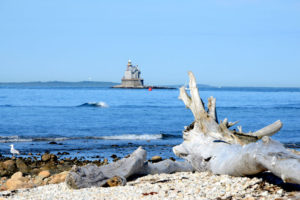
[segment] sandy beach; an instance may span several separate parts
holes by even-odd
[[[269,183],[259,178],[237,177],[233,177],[225,175],[214,175],[208,172],[197,172],[193,173],[189,172],[179,172],[181,173],[169,174],[161,174],[144,176],[128,182],[126,186],[121,186],[106,188],[97,188],[95,187],[76,190],[72,189],[69,189],[65,183],[47,185],[29,189],[23,189],[12,191],[5,191],[0,193],[0,197],[4,199],[16,199],[21,200],[36,199],[34,200],[43,199],[58,199],[62,200],[73,199],[136,199],[245,199],[249,200],[256,199],[300,199],[300,192],[288,192],[280,187]]]

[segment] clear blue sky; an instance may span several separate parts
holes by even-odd
[[[102,1],[51,0],[37,1],[25,0],[0,0],[0,82],[41,81],[57,80],[62,81],[82,81],[91,78],[95,81],[110,81],[119,82],[125,69],[128,59],[140,66],[146,84],[183,84],[188,80],[186,72],[190,70],[194,72],[199,83],[220,86],[291,86],[300,87],[300,1],[287,0],[211,0],[207,1],[145,0],[112,0]]]

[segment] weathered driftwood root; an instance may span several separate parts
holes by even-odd
[[[121,185],[126,185],[126,178],[133,174],[134,174],[138,171],[143,167],[146,156],[146,151],[141,148],[139,148],[131,154],[128,158],[125,158],[113,163],[99,167],[95,165],[88,165],[81,167],[74,166],[67,176],[66,181],[67,185],[73,188],[83,188],[95,186],[102,186],[106,184],[107,180],[116,176],[120,177],[123,180]]]
[[[130,156],[122,159],[116,162],[106,165],[98,167],[95,165],[88,165],[81,167],[74,166],[66,178],[66,184],[70,187],[76,189],[91,187],[96,187],[105,186],[108,182],[108,180],[117,181],[119,185],[125,185],[127,178],[133,175],[142,175],[162,173],[172,173],[182,171],[192,171],[193,167],[189,163],[185,162],[178,162],[169,160],[165,160],[157,163],[148,163],[146,160],[146,151],[140,147],[133,152]]]
[[[183,133],[184,142],[173,148],[173,152],[178,156],[185,159],[190,162],[193,167],[199,171],[209,170],[216,174],[226,174],[236,176],[252,175],[261,172],[269,170],[276,175],[280,177],[287,182],[296,183],[300,184],[300,156],[286,149],[278,142],[272,140],[268,137],[279,131],[282,126],[282,122],[278,121],[253,133],[243,133],[241,127],[238,127],[238,131],[228,129],[236,123],[232,123],[225,119],[218,124],[216,109],[216,98],[210,97],[208,101],[208,109],[206,112],[202,99],[200,98],[194,75],[189,71],[190,83],[189,82],[191,98],[182,86],[179,97],[192,112],[194,116],[195,120],[190,126],[186,127]]]

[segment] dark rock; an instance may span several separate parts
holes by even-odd
[[[168,158],[173,161],[175,161],[177,160],[173,157]]]
[[[36,175],[38,175],[41,170],[37,168],[35,168],[31,170],[31,174]]]
[[[36,162],[32,162],[30,166],[31,168],[35,168],[38,167],[38,163]]]
[[[119,147],[119,145],[118,145],[114,144],[116,145],[111,145],[111,147]]]
[[[57,156],[53,154],[50,154],[50,159],[53,161],[57,161]]]
[[[110,157],[114,159],[117,158],[117,155],[113,154],[110,156]]]
[[[32,153],[28,153],[28,155],[32,156],[33,154]]]
[[[22,158],[18,158],[16,161],[17,168],[23,173],[27,173],[31,170],[30,169],[26,164]]]
[[[53,145],[58,143],[56,142],[52,141],[47,144],[52,144]]]
[[[153,163],[159,162],[162,161],[162,157],[158,156],[153,156],[150,161]]]
[[[42,161],[46,162],[50,160],[51,159],[51,155],[47,153],[45,153],[44,155],[43,153],[41,160],[42,158]]]
[[[8,176],[13,174],[17,170],[16,165],[14,160],[7,160],[5,161],[0,163],[0,174],[1,178],[3,176]]]
[[[107,180],[106,185],[107,183],[107,186],[111,187],[120,186],[124,186],[126,183],[126,179],[124,178],[122,178],[118,176],[115,176]],[[105,184],[104,186],[106,186]]]

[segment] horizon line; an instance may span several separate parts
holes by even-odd
[[[104,81],[92,81],[88,80],[76,81],[62,81],[54,80],[52,81],[30,81],[12,82],[0,82],[0,84],[29,84],[33,83],[38,84],[57,83],[68,83],[72,84],[79,83],[101,83],[116,84],[120,84],[120,82]],[[244,88],[300,88],[300,86],[234,86],[230,85],[218,86],[200,83],[196,85],[200,85],[201,87],[216,88],[235,88],[239,87]],[[159,84],[157,85],[168,86],[186,86],[183,84]]]

